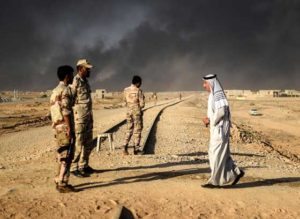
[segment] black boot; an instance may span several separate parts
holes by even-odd
[[[85,169],[78,169],[71,172],[74,176],[75,176],[83,178],[85,177],[89,177],[91,175],[87,173],[83,170]]]
[[[91,174],[95,173],[95,169],[91,168],[93,167],[88,166],[83,169],[86,174]]]

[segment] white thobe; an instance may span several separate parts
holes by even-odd
[[[207,183],[217,185],[222,185],[233,182],[237,176],[241,173],[239,168],[235,165],[230,155],[229,138],[230,140],[230,116],[229,107],[225,106],[218,108],[218,109],[214,107],[214,102],[212,93],[210,93],[208,100],[208,105],[207,116],[210,121],[210,136],[209,151],[208,153],[209,157],[209,161],[211,172],[211,176]]]

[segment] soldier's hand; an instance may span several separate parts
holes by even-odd
[[[203,122],[206,127],[208,127],[208,126],[210,122],[209,118],[205,117],[204,119],[203,117]]]
[[[72,137],[72,135],[71,130],[69,126],[67,126],[66,131],[67,136],[70,140]]]

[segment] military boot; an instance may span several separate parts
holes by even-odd
[[[76,192],[75,188],[71,185],[69,184],[61,185],[57,184],[56,187],[57,191],[61,193],[63,193]]]
[[[96,170],[89,166],[88,166],[83,169],[84,171],[84,173],[88,174],[92,174],[96,172]]]
[[[91,175],[87,173],[83,170],[85,169],[78,169],[76,170],[75,170],[71,172],[74,176],[84,178],[84,177],[88,177]]]

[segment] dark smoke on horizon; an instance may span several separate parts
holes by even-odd
[[[86,58],[95,65],[90,80],[93,89],[100,88],[111,90],[121,90],[130,83],[133,74],[139,74],[143,79],[143,90],[159,91],[200,90],[202,76],[209,73],[217,73],[226,89],[300,89],[300,2],[296,0],[190,0],[186,1],[174,0],[144,0],[115,1],[111,0],[70,1],[46,0],[42,1],[32,0],[11,0],[1,5],[0,24],[0,90],[49,90],[57,83],[56,69],[59,65],[69,64],[74,66],[78,58]]]

